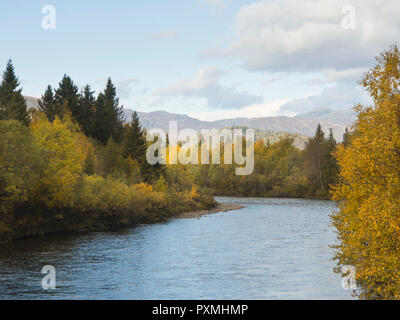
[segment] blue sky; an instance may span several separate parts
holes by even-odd
[[[351,108],[356,102],[368,103],[368,99],[356,85],[356,81],[367,68],[373,64],[375,55],[395,42],[400,29],[398,21],[400,6],[397,1],[392,0],[384,7],[376,0],[325,1],[311,0],[266,0],[256,1],[236,0],[100,1],[4,0],[1,4],[0,16],[1,40],[0,61],[2,68],[10,57],[13,61],[26,95],[39,97],[49,83],[55,87],[65,72],[81,87],[88,83],[98,92],[103,89],[107,76],[111,77],[116,85],[122,103],[127,108],[143,111],[165,110],[171,112],[187,114],[204,119],[216,119],[241,116],[253,117],[275,115],[292,115],[308,111],[316,107],[329,107],[335,109]],[[42,8],[51,4],[56,10],[56,30],[42,29]],[[353,5],[358,24],[352,29],[343,28],[342,20],[347,14],[342,12],[344,5]]]

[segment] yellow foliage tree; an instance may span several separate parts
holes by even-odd
[[[378,64],[365,75],[361,83],[370,94],[375,105],[368,107],[357,106],[358,118],[352,129],[350,143],[346,147],[340,146],[337,152],[337,157],[340,167],[340,182],[333,190],[333,198],[339,202],[339,211],[333,214],[333,222],[337,229],[340,242],[337,255],[339,266],[350,265],[354,266],[356,270],[356,279],[360,289],[358,293],[362,298],[375,299],[387,299],[400,298],[400,136],[400,95],[399,91],[400,75],[400,53],[396,46],[384,52],[377,58]]]
[[[87,143],[83,141],[83,137],[76,126],[71,120],[69,116],[65,115],[62,120],[56,118],[51,124],[44,115],[40,115],[32,122],[31,127],[34,136],[37,143],[46,153],[47,166],[45,170],[40,184],[40,188],[37,192],[35,199],[51,208],[56,207],[73,206],[73,191],[81,175],[84,162],[86,157],[87,147]]]

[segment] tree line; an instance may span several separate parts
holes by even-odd
[[[126,124],[113,81],[108,79],[104,90],[96,96],[88,84],[80,91],[71,78],[64,75],[57,88],[47,87],[40,100],[38,109],[28,110],[12,62],[8,61],[0,88],[0,239],[8,239],[57,231],[89,227],[130,224],[140,221],[153,221],[185,211],[215,206],[214,195],[282,197],[308,197],[327,198],[332,184],[337,182],[338,163],[333,155],[337,146],[332,130],[327,137],[321,127],[317,127],[315,136],[308,140],[303,151],[293,146],[293,138],[287,137],[273,144],[268,141],[260,140],[255,143],[255,168],[253,174],[246,176],[236,176],[234,165],[225,165],[221,150],[221,165],[166,165],[160,164],[150,165],[146,160],[146,130],[141,126],[137,113],[133,113],[131,121]],[[167,141],[167,158],[172,151]]]
[[[65,75],[55,90],[48,86],[39,103],[39,110],[28,110],[13,65],[9,60],[0,87],[0,243],[23,237],[36,236],[54,232],[128,225],[159,220],[182,212],[210,208],[216,204],[212,196],[204,194],[195,184],[177,188],[167,182],[166,168],[162,165],[149,165],[145,158],[147,145],[144,131],[135,112],[130,122],[126,124],[113,82],[109,78],[106,87],[96,98],[88,85],[80,92],[70,77]]]
[[[287,136],[272,144],[268,141],[260,140],[256,141],[254,148],[254,172],[250,175],[239,176],[235,174],[235,166],[228,164],[224,164],[224,148],[222,143],[220,164],[181,165],[167,166],[168,181],[176,182],[180,185],[195,184],[199,186],[206,192],[213,195],[226,196],[280,197],[290,197],[329,198],[330,187],[337,182],[338,166],[334,153],[337,147],[337,143],[333,136],[332,129],[327,137],[319,124],[313,137],[309,138],[303,151],[293,145],[294,137]]]

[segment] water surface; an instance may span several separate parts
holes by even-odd
[[[216,199],[221,202],[237,203],[247,206],[240,210],[214,214],[192,219],[173,219],[164,223],[140,226],[117,231],[67,235],[17,241],[7,247],[0,248],[0,299],[225,299],[351,299],[350,291],[342,289],[340,276],[333,272],[335,263],[332,259],[334,252],[329,246],[335,242],[335,235],[330,224],[329,215],[335,207],[334,203],[327,201],[296,199],[225,198]],[[40,271],[45,264],[56,267],[56,289],[48,291],[42,289],[41,282],[43,276]]]

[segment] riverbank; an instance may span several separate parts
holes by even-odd
[[[87,232],[108,230],[122,228],[130,227],[134,227],[140,224],[153,224],[159,222],[163,220],[176,219],[188,219],[199,218],[202,216],[216,213],[221,212],[225,212],[239,210],[246,207],[245,206],[231,203],[217,203],[216,206],[205,209],[192,211],[182,212],[175,215],[161,217],[157,219],[145,219],[136,221],[133,223],[119,223],[115,225],[105,224],[103,220],[91,221],[91,223],[86,222],[80,227],[72,228],[68,230],[62,229],[56,229],[52,231],[48,230],[44,232],[36,234],[31,234],[27,236],[23,236],[15,239],[10,239],[0,244],[2,246],[9,244],[11,242],[26,238],[43,238],[47,235],[61,234],[70,233],[83,233]]]
[[[315,195],[309,195],[311,194],[299,196],[289,195],[264,194],[240,194],[218,193],[213,193],[214,198],[215,197],[220,197],[241,198],[257,198],[274,199],[272,198],[279,199],[295,199],[316,200],[332,200],[331,193]]]
[[[220,212],[225,212],[238,210],[243,208],[246,207],[241,205],[230,203],[218,203],[216,207],[211,209],[204,210],[200,210],[196,211],[183,213],[176,216],[175,219],[183,219],[198,218],[204,215],[212,214]]]
[[[72,208],[50,208],[43,206],[30,207],[28,202],[15,205],[9,216],[3,215],[9,219],[3,219],[0,213],[0,245],[5,245],[18,239],[44,237],[51,234],[56,234],[105,230],[132,227],[142,224],[150,224],[176,217],[183,213],[200,211],[214,210],[219,207],[213,197],[195,192],[190,193],[184,192],[158,192],[149,188],[143,190],[134,186],[127,195],[116,194],[115,188],[105,188],[94,202],[89,193],[83,193],[89,197],[76,202]],[[109,205],[110,191],[114,191],[112,199],[118,199],[110,203],[122,204],[118,206]],[[107,190],[109,198],[105,197]]]

